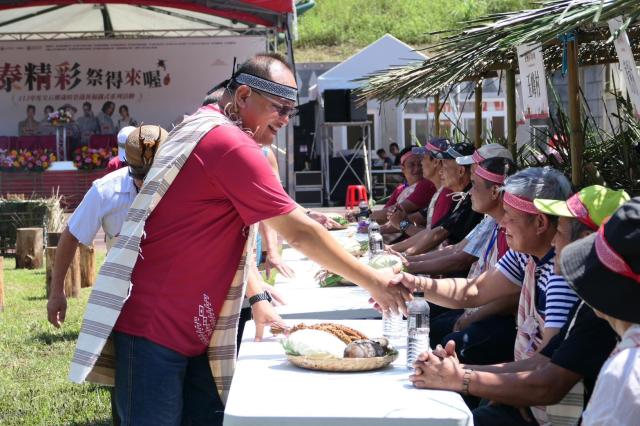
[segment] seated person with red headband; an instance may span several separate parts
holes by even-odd
[[[536,198],[565,201],[571,192],[571,184],[561,172],[548,168],[528,168],[507,178],[503,190],[503,206],[505,211],[501,224],[505,229],[510,250],[499,260],[496,268],[484,272],[474,279],[448,279],[434,280],[429,278],[417,277],[404,273],[395,279],[413,291],[424,291],[426,299],[444,306],[456,308],[480,306],[503,297],[518,294],[519,300],[517,319],[518,331],[514,347],[514,361],[521,361],[533,358],[560,330],[567,322],[572,308],[578,301],[576,294],[569,287],[563,277],[554,273],[555,255],[554,244],[558,245],[556,234],[559,229],[559,221],[557,216],[540,212],[532,202]],[[493,372],[496,366],[476,366],[475,371]],[[508,424],[496,422],[492,419],[483,423],[474,419],[475,424]],[[473,372],[465,373],[473,379]],[[471,389],[467,391],[476,395]],[[558,238],[565,234],[559,233]]]
[[[421,162],[421,157],[412,152],[412,147],[407,147],[400,152],[400,162],[402,172],[405,178],[405,182],[397,187],[383,208],[372,212],[370,218],[382,225],[381,230],[382,233],[393,233],[398,231],[393,227],[386,225],[390,216],[397,210],[401,210],[409,213],[414,212],[428,205],[436,191],[434,184],[423,177]]]
[[[471,205],[471,200],[468,193],[471,188],[471,165],[461,165],[456,162],[457,158],[473,155],[475,150],[472,144],[464,142],[455,144],[449,146],[446,151],[435,154],[438,159],[442,160],[442,168],[440,173],[445,187],[452,191],[450,196],[454,202],[452,211],[433,225],[430,229],[426,229],[413,236],[390,247],[392,251],[413,255],[427,252],[436,248],[446,241],[449,244],[456,244],[464,239],[467,234],[482,220],[483,215],[472,210]]]
[[[566,201],[543,199],[534,199],[534,205],[543,213],[559,217],[558,228],[554,241],[556,249],[555,272],[562,272],[569,283],[585,301],[576,306],[565,325],[540,352],[525,360],[505,364],[478,366],[460,364],[454,356],[453,342],[448,343],[445,351],[437,350],[436,355],[446,357],[442,360],[422,355],[417,368],[420,372],[411,379],[417,387],[462,390],[471,395],[493,401],[493,403],[474,410],[474,424],[534,424],[550,422],[550,424],[577,424],[583,407],[588,403],[596,385],[596,377],[616,344],[615,333],[606,321],[598,317],[590,305],[599,307],[599,299],[606,300],[606,294],[598,295],[598,301],[589,300],[589,294],[583,295],[580,288],[581,282],[588,282],[610,293],[612,289],[601,284],[617,279],[612,276],[602,277],[602,267],[590,268],[583,258],[588,251],[582,248],[592,245],[598,227],[630,197],[623,191],[616,191],[595,185],[581,190]],[[632,413],[626,403],[632,404],[634,398],[621,395],[617,390],[625,388],[618,385],[605,391],[607,402],[603,403],[595,421],[585,413],[582,424],[632,424],[635,417],[625,417]],[[614,232],[607,234],[616,242],[632,234],[633,224],[629,223],[629,228],[621,228],[617,236]],[[532,409],[536,419],[529,417],[528,410],[515,408],[525,406],[546,406],[546,418],[542,410]],[[574,246],[581,247],[579,258],[571,254]],[[591,405],[597,405],[597,387]],[[619,307],[621,297],[611,299]],[[617,215],[632,203],[628,203],[619,209]],[[465,373],[467,377],[466,390],[463,384]],[[637,311],[631,304],[630,310]],[[583,277],[589,274],[588,281]],[[565,262],[571,263],[567,268]]]

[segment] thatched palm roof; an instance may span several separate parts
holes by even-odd
[[[640,0],[546,0],[536,9],[492,15],[468,22],[468,29],[445,37],[438,43],[427,48],[434,55],[424,62],[394,69],[380,71],[372,75],[361,93],[366,97],[384,100],[399,99],[400,101],[433,95],[451,84],[493,76],[501,69],[517,69],[516,45],[538,42],[543,44],[546,67],[551,70],[558,69],[562,63],[563,42],[558,37],[573,32],[580,43],[579,58],[580,65],[593,65],[618,61],[607,23],[609,19],[621,16],[625,18],[623,29],[627,31],[637,60],[640,59]]]

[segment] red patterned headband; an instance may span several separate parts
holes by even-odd
[[[517,196],[505,191],[503,198],[503,202],[507,204],[513,208],[526,213],[533,214],[540,214],[539,210],[535,207],[534,203],[530,200]]]
[[[478,164],[475,169],[475,174],[484,179],[491,182],[501,185],[504,183],[504,176],[502,175],[491,172],[483,168]]]
[[[416,154],[412,153],[414,152],[408,151],[410,152],[407,152],[403,155],[402,156],[400,160],[400,164],[403,165],[406,160],[410,157]]]
[[[604,226],[601,226],[598,231],[595,240],[595,247],[597,256],[600,261],[606,268],[615,273],[629,278],[640,284],[640,274],[636,274],[626,262],[608,243],[604,234]]]
[[[427,142],[426,147],[426,149],[437,153],[438,152],[442,152],[443,150],[438,147],[434,145],[429,142]]]
[[[569,210],[576,218],[579,221],[594,231],[598,229],[598,225],[592,220],[586,207],[579,198],[577,192],[567,200],[567,206]]]
[[[479,155],[479,150],[475,150],[472,156],[472,159],[477,163],[479,163],[485,160],[485,159],[480,153]]]

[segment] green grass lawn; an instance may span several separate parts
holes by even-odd
[[[109,391],[105,388],[88,384],[78,385],[70,382],[67,378],[70,361],[73,353],[85,306],[91,289],[85,288],[78,299],[69,299],[66,320],[61,329],[56,329],[47,322],[45,287],[45,270],[16,270],[14,259],[4,258],[5,308],[0,315],[0,425],[109,425],[111,416]],[[100,267],[104,259],[104,252],[97,252],[96,268]]]

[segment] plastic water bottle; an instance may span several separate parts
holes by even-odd
[[[414,369],[413,364],[420,353],[430,350],[429,338],[430,328],[430,308],[427,302],[424,298],[424,293],[418,293],[416,292],[412,301],[407,303],[408,318],[407,323],[407,368]]]
[[[396,314],[391,312],[384,312],[382,317],[383,325],[383,336],[387,338],[393,346],[400,346],[404,338],[406,338],[406,323],[401,313]]]
[[[375,256],[384,252],[384,244],[382,236],[380,233],[380,229],[379,224],[372,220],[369,225],[369,258],[371,259]]]
[[[368,219],[370,214],[370,212],[368,204],[366,201],[362,200],[359,204],[359,208],[358,219],[361,220]]]

